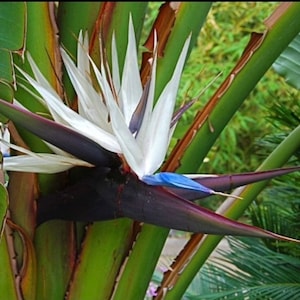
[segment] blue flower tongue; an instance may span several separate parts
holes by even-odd
[[[194,181],[186,176],[175,173],[167,172],[161,172],[163,173],[159,173],[152,175],[147,175],[143,176],[142,180],[147,184],[150,185],[158,185],[171,187],[175,187],[179,188],[188,189],[205,193],[210,195],[212,194],[216,194],[217,192],[200,184],[200,183]]]
[[[183,175],[178,174],[176,173],[166,172],[163,172],[152,175],[147,175],[143,176],[142,181],[149,185],[155,185],[162,186],[179,188],[192,190],[204,193],[209,195],[213,195],[230,196],[234,198],[242,199],[241,197],[234,195],[230,195],[222,192],[218,192],[206,187],[203,185]]]

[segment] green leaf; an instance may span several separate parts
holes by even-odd
[[[54,17],[54,3],[42,2],[26,2],[25,18],[27,27],[25,29],[25,48],[31,55],[39,67],[41,71],[51,85],[59,94],[60,86],[59,82],[60,76],[60,65],[59,65],[57,33],[51,18]],[[20,102],[28,109],[33,112],[48,113],[47,109],[27,91],[18,83],[24,83],[23,77],[16,70],[17,85],[17,89],[15,93],[15,98]],[[17,126],[18,131],[24,141],[33,151],[40,152],[51,152],[46,144],[44,143],[38,138],[28,132],[21,126]],[[14,63],[27,73],[32,74],[30,66],[27,60],[24,60],[22,56],[14,53],[13,55]],[[40,183],[42,183],[42,176],[40,176]]]
[[[1,2],[0,5],[0,48],[8,49],[14,51],[21,50],[24,44],[25,24],[25,2]]]
[[[13,99],[15,86],[15,73],[14,75],[12,56],[11,52],[23,51],[25,36],[25,29],[26,25],[25,18],[25,2],[1,2],[0,5],[0,98],[10,101]],[[2,122],[6,122],[7,120],[3,118]]]
[[[299,90],[300,88],[300,32],[291,43],[287,47],[278,58],[273,65],[274,70],[279,74],[284,77],[286,82],[295,88]]]

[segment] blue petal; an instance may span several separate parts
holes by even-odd
[[[202,185],[183,175],[167,172],[161,172],[163,173],[159,173],[152,175],[147,175],[143,176],[142,181],[149,185],[157,185],[170,187],[174,187],[193,190],[196,191],[203,192],[209,194],[216,194],[213,190],[206,187]]]

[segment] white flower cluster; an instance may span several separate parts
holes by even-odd
[[[62,47],[61,55],[68,74],[78,97],[78,113],[65,105],[57,93],[46,80],[29,54],[27,56],[35,78],[33,78],[19,68],[19,70],[40,95],[39,99],[49,110],[54,120],[59,123],[70,128],[91,139],[106,149],[121,155],[134,173],[142,180],[144,176],[152,175],[159,169],[165,157],[174,128],[171,124],[179,83],[190,41],[190,37],[186,40],[171,78],[163,90],[156,103],[154,105],[154,96],[156,77],[157,54],[152,59],[152,69],[149,81],[143,89],[139,71],[137,49],[133,24],[130,17],[127,50],[122,75],[120,79],[116,40],[112,39],[112,69],[110,73],[103,58],[99,70],[88,54],[88,35],[80,33],[78,40],[77,61],[77,66]],[[39,153],[39,155],[27,152],[20,157],[10,157],[4,163],[6,169],[10,168],[14,160],[18,160],[17,165],[22,172],[22,168],[35,172],[56,172],[77,165],[90,165],[73,157],[68,154],[52,147],[55,154],[49,162],[48,168],[46,160],[42,161],[43,157],[49,160],[49,155]],[[91,70],[93,71],[101,91],[95,88],[91,78]],[[41,160],[35,160],[38,156]]]

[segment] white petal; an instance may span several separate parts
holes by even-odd
[[[112,39],[112,47],[111,51],[112,61],[112,77],[115,89],[117,93],[119,92],[121,84],[120,83],[120,75],[117,50],[116,42],[114,33],[113,32]]]
[[[93,165],[81,160],[73,158],[51,154],[41,153],[34,156],[28,155],[23,155],[8,157],[4,157],[3,162],[3,166],[4,170],[9,171],[31,172],[38,173],[44,173],[51,174],[61,172],[69,169],[76,166],[93,167]]]
[[[8,157],[4,157],[3,162],[3,166],[4,170],[9,171],[31,172],[40,173],[46,173],[50,174],[64,171],[76,166],[93,167],[93,165],[82,160],[78,159],[74,157],[54,154],[46,153],[35,153],[29,150],[19,146],[10,143],[2,139],[1,140],[2,143],[17,151],[24,153],[24,155],[12,156]]]
[[[37,82],[51,93],[53,96],[58,98],[58,100],[62,102],[61,98],[58,95],[55,90],[50,84],[40,71],[38,67],[35,63],[29,52],[27,54],[27,58],[31,67],[32,70],[35,78]],[[19,66],[16,66],[23,75],[26,73],[18,67]]]
[[[46,141],[43,140],[43,141],[49,148],[52,152],[58,155],[67,157],[71,157],[75,158],[74,156],[67,152],[51,144]]]
[[[78,111],[80,115],[84,117],[98,125],[98,118],[96,113],[94,113],[97,109],[91,109],[93,110],[88,109],[88,100],[85,101],[85,98],[81,92],[79,95],[77,90],[80,90],[80,85],[75,87],[74,82],[77,83],[78,80],[85,86],[88,88],[93,85],[92,84],[90,73],[90,64],[88,55],[89,51],[89,45],[88,34],[86,31],[83,38],[82,30],[80,30],[77,47],[77,66],[78,72],[75,72],[81,74],[80,77],[84,77],[84,84],[79,78],[76,82],[76,73],[73,77],[70,73],[70,69],[76,69],[75,65],[71,59],[67,61],[72,65],[69,69],[66,65],[66,62],[64,61],[67,71],[69,75],[74,88],[76,91],[78,98]],[[66,52],[64,52],[64,56],[68,56]],[[86,97],[87,99],[91,97]],[[97,99],[97,92],[96,97]],[[84,86],[83,89],[84,91]]]
[[[104,95],[109,112],[110,117],[113,130],[127,162],[134,172],[139,176],[143,176],[143,155],[139,147],[137,142],[130,131],[127,125],[124,117],[112,92],[109,84],[106,78],[104,67],[102,69],[102,73],[100,72],[92,60],[91,59],[91,63],[95,74],[102,91]]]
[[[90,79],[89,74],[85,74],[80,72],[79,68],[76,68],[75,64],[67,54],[64,49],[61,49],[61,53],[64,63],[73,86],[77,94],[78,98],[79,114],[83,117],[92,122],[106,131],[111,132],[111,128],[108,122],[108,113],[105,105],[102,100],[102,96],[98,93],[97,93],[92,84]],[[88,54],[82,51],[79,51],[79,56],[85,56],[88,60],[89,65],[89,59]],[[83,57],[80,59],[83,60]],[[83,64],[83,61],[80,62]]]
[[[122,83],[119,98],[120,96],[120,105],[124,115],[127,126],[129,125],[132,115],[136,108],[139,102],[142,95],[143,90],[139,71],[137,51],[134,29],[131,16],[130,14],[129,28],[128,37],[128,42],[125,59],[122,76]]]
[[[9,143],[10,139],[10,133],[8,128],[4,123],[0,122],[0,138]],[[7,147],[6,145],[5,148]]]
[[[92,60],[91,61],[92,66],[102,91],[106,100],[106,104],[108,108],[110,116],[112,127],[115,135],[121,148],[123,154],[127,162],[134,172],[138,175],[143,175],[142,167],[143,161],[143,156],[135,139],[127,126],[126,122],[122,113],[113,95],[109,84],[106,78],[105,74],[101,73],[100,72]]]
[[[122,150],[122,152],[127,162],[133,171],[140,177],[143,175],[143,164],[144,158],[142,153],[137,142],[127,126],[124,117],[121,112],[115,101],[108,101],[107,104],[109,108],[110,112],[111,120],[113,129]]]
[[[144,139],[143,147],[143,151],[145,154],[145,174],[153,174],[161,165],[165,157],[169,145],[170,137],[170,125],[174,108],[181,75],[184,65],[190,41],[190,36],[186,41],[180,55],[172,77],[171,79],[165,87],[156,104],[153,111],[147,133]]]
[[[61,101],[57,94],[55,95],[52,90],[49,90],[45,87],[41,85],[26,73],[20,70],[29,82],[39,93],[45,101],[55,121],[62,124],[70,127],[76,130],[80,133],[90,138],[103,147],[108,150],[116,153],[120,153],[120,147],[115,137],[110,133],[97,126],[91,122],[84,118],[68,107]]]
[[[90,71],[89,58],[87,54],[88,52],[89,54],[89,44],[88,33],[86,32],[83,38],[83,34],[82,31],[80,31],[78,39],[77,54],[77,64],[79,71],[83,74],[87,74],[87,78],[90,78]]]
[[[147,132],[149,129],[149,125],[151,118],[153,108],[155,89],[156,78],[157,58],[157,50],[154,50],[154,58],[152,63],[152,67],[150,77],[150,84],[148,97],[146,106],[142,122],[141,127],[138,134],[136,138],[141,148],[143,148],[143,144],[147,142],[145,139],[148,139]],[[155,36],[155,42],[156,40],[156,34]],[[155,48],[156,46],[156,41],[155,43]]]

